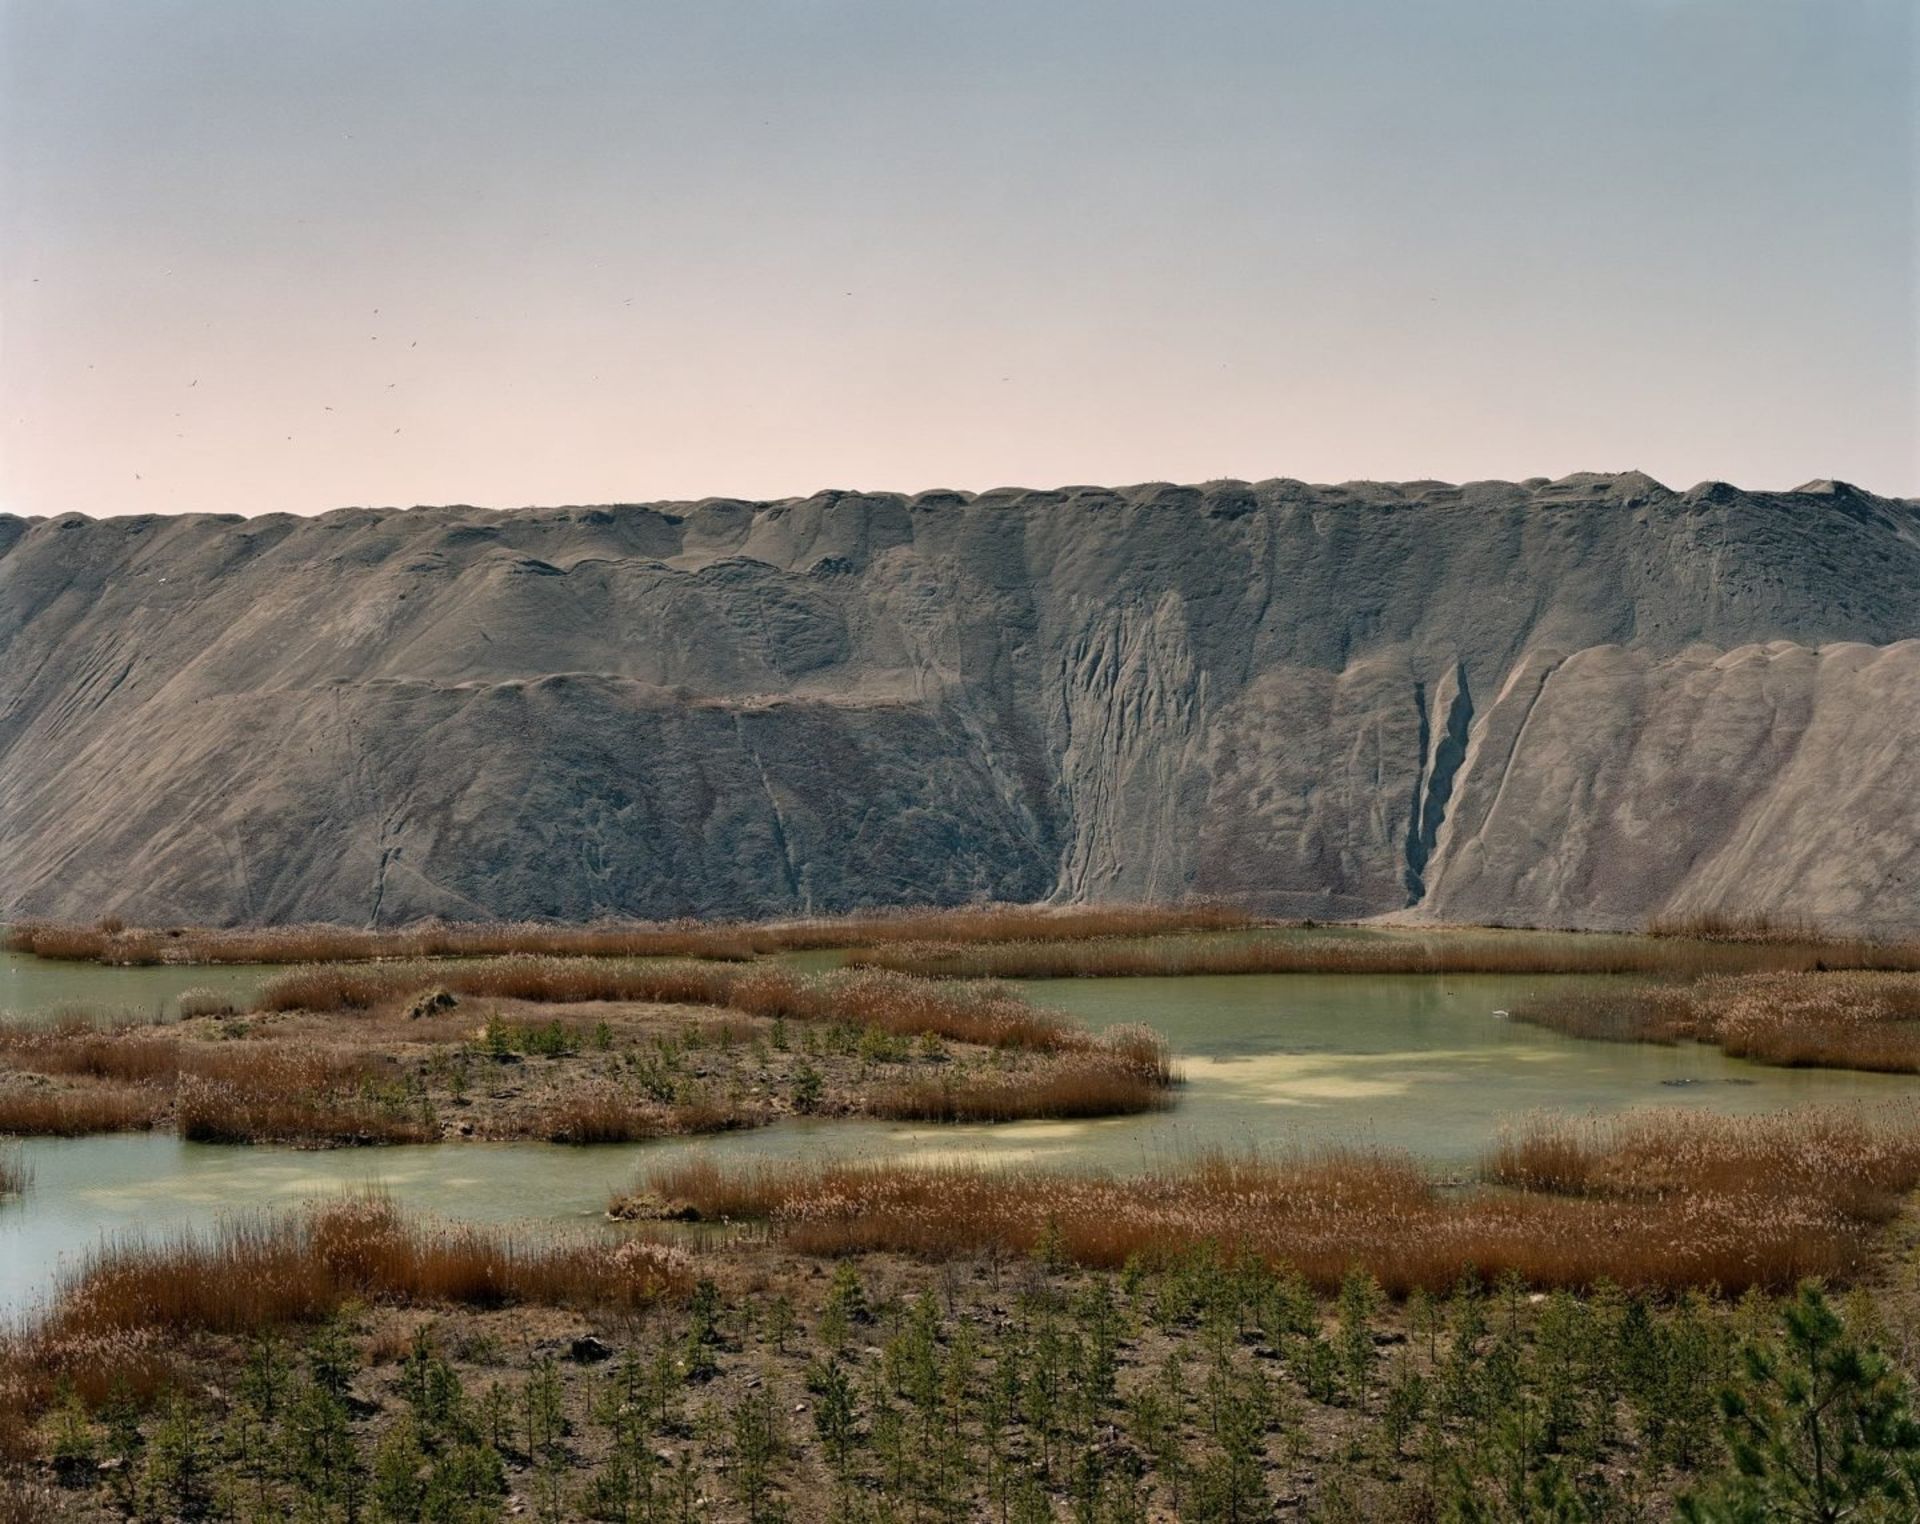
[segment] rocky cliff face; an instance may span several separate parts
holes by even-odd
[[[1632,474],[1510,484],[1205,485],[527,510],[344,510],[322,516],[0,519],[0,913],[199,921],[769,913],[905,902],[1225,896],[1271,912],[1622,925],[1671,907],[1770,908],[1893,930],[1920,926],[1920,509],[1828,482],[1770,495],[1711,484],[1681,494]]]

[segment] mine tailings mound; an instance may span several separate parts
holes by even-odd
[[[830,492],[799,500],[523,509],[348,509],[322,515],[0,519],[0,918],[121,916],[146,923],[777,914],[903,903],[1223,897],[1267,914],[1622,926],[1685,908],[1782,910],[1842,927],[1896,935],[1920,926],[1920,508],[1831,482],[1770,494],[1711,483],[1678,493],[1640,475],[1579,475],[1557,481],[1314,485],[1289,480],[908,496]]]

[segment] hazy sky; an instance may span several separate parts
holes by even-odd
[[[1906,0],[497,0],[1,0],[0,508],[20,513],[319,510],[349,503],[518,503],[1267,476],[1461,479],[1641,468],[1678,487],[1714,476],[1763,487],[1839,475],[1884,492],[1916,493],[1916,3]]]

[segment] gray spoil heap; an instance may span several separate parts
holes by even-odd
[[[399,923],[413,918],[767,915],[905,903],[1223,897],[1272,914],[1620,926],[1682,908],[1785,910],[1881,932],[1920,924],[1920,507],[1827,481],[1769,494],[1713,483],[1676,493],[1641,475],[1582,475],[1550,482],[1159,485],[494,511],[457,507],[256,516],[0,519],[0,918],[123,916],[132,921]]]

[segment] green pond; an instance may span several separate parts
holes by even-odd
[[[1174,1110],[1149,1117],[951,1127],[859,1121],[796,1121],[745,1134],[581,1149],[530,1143],[464,1143],[323,1152],[183,1143],[166,1134],[32,1141],[14,1145],[34,1175],[27,1194],[0,1204],[0,1316],[33,1305],[61,1267],[107,1236],[199,1229],[225,1212],[286,1206],[342,1191],[379,1187],[401,1203],[468,1220],[618,1233],[602,1216],[607,1197],[649,1167],[688,1152],[723,1158],[911,1157],[924,1163],[959,1158],[1141,1169],[1216,1147],[1282,1149],[1340,1141],[1410,1149],[1444,1169],[1467,1166],[1503,1121],[1537,1108],[1580,1114],[1658,1105],[1751,1113],[1810,1103],[1866,1102],[1920,1094],[1913,1078],[1751,1066],[1706,1048],[1592,1043],[1513,1023],[1497,1015],[1546,979],[1509,976],[1245,976],[1054,981],[1028,986],[1032,999],[1064,1008],[1096,1027],[1145,1022],[1168,1036],[1187,1077]],[[105,969],[6,956],[0,1013],[30,1021],[49,1007],[79,1001],[121,1008],[162,1009],[180,989],[218,984],[241,995],[270,969]]]

